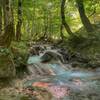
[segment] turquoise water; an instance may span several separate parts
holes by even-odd
[[[54,71],[56,75],[60,75],[66,73],[65,69],[64,69],[58,64],[49,64],[49,66],[50,66],[53,71],[54,69]]]
[[[67,70],[67,71],[58,63],[52,63],[54,64],[48,63],[48,64],[47,68],[49,65],[50,69],[52,69],[53,70],[56,75],[56,76],[63,77],[86,77],[84,78],[93,76],[97,75],[100,75],[99,71],[98,73],[95,73],[87,71],[75,71]],[[27,62],[29,64],[33,64],[40,63],[41,61],[41,57],[39,56],[33,56],[29,57],[29,58]],[[42,62],[40,67],[43,66],[42,64]],[[47,64],[47,63],[46,62],[46,64]]]
[[[32,64],[41,62],[40,56],[33,56],[29,57],[29,58],[27,62],[27,64]]]
[[[100,76],[100,73],[95,73],[87,71],[76,71],[66,70],[58,63],[52,63],[54,64],[48,63],[49,64],[45,63],[49,66],[46,67],[50,66],[48,67],[56,74],[53,76],[47,76],[47,80],[51,81],[52,82],[59,82],[57,83],[61,82],[66,83],[66,81],[67,81],[74,78],[87,79],[91,78],[89,77]],[[39,63],[41,62],[40,56],[31,56],[33,57],[29,57],[28,62],[28,64],[32,64]],[[37,66],[41,68],[42,66],[43,68],[43,64],[41,63],[40,66]],[[33,81],[35,81],[39,80],[37,79],[35,80]]]
[[[92,77],[96,77],[100,76],[100,75],[99,71],[98,73],[89,71],[73,71],[69,69],[70,70],[66,70],[58,63],[54,63],[55,62],[51,63],[46,63],[46,64],[45,68],[46,66],[48,67],[49,65],[50,70],[51,68],[53,72],[54,70],[55,75],[49,75],[45,76],[45,78],[40,76],[40,78],[36,78],[32,77],[34,78],[30,80],[27,80],[24,84],[27,88],[27,86],[31,86],[33,83],[37,82],[52,83],[52,85],[57,86],[62,86],[69,87],[71,89],[71,93],[69,94],[72,94],[68,96],[64,96],[63,99],[58,99],[61,100],[100,100],[100,94],[99,96],[100,90],[100,84],[99,80],[91,80]],[[41,63],[40,62],[41,62],[41,60],[39,56],[32,56],[34,57],[29,57],[28,62],[28,64],[33,64],[38,63],[36,64],[38,65],[39,62],[40,63],[40,67],[39,65],[40,69],[41,69],[42,66],[43,68],[43,64]],[[89,95],[91,95],[90,99],[89,96]],[[55,98],[54,100],[56,100]],[[97,95],[94,95],[95,94]]]

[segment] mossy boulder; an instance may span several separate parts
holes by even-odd
[[[16,70],[15,72],[15,67],[11,54],[10,54],[8,49],[4,48],[1,48],[0,51],[0,78],[13,77],[15,76]]]

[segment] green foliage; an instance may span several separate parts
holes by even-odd
[[[7,48],[0,48],[0,55],[4,55],[4,56],[8,55],[12,55],[11,50]]]
[[[20,43],[14,42],[12,43],[11,47],[16,47],[20,53],[18,54],[15,54],[13,55],[17,57],[16,62],[20,62],[25,56],[24,57],[25,53],[27,55],[28,48],[27,46],[27,42],[32,41],[36,41],[40,39],[40,38],[44,36],[49,39],[47,40],[57,41],[61,39],[61,33],[60,29],[61,23],[61,0],[23,0],[22,3],[22,11],[23,21],[22,30],[22,38],[21,36],[22,41],[18,42]],[[68,45],[73,51],[77,51],[77,52],[81,51],[83,52],[88,50],[87,54],[88,53],[90,52],[92,53],[97,50],[99,53],[99,45],[98,41],[100,40],[99,32],[100,32],[98,29],[95,29],[96,31],[92,33],[87,33],[84,27],[83,28],[81,22],[77,8],[76,1],[74,0],[66,0],[65,8],[65,12],[66,20],[71,28],[74,34],[73,36],[69,36],[68,33],[67,35],[65,29],[63,29],[63,32]],[[99,7],[100,1],[98,0],[84,0],[84,5],[86,13],[86,14],[89,18],[91,21],[91,23],[98,23],[98,20],[100,20],[99,16],[100,6]],[[13,6],[14,24],[16,27],[18,19],[17,16],[18,4],[18,0],[13,0]],[[5,55],[9,55],[10,53],[10,51],[8,49],[4,48],[0,48],[0,56],[1,54]],[[92,16],[90,16],[95,9],[96,10],[96,14],[95,12]],[[18,57],[17,55],[21,55]],[[21,64],[23,62],[22,60]],[[46,32],[46,36],[45,34]],[[68,42],[67,40],[68,38]]]
[[[37,40],[43,36],[44,36],[45,32],[46,31],[47,36],[51,38],[54,37],[60,38],[60,32],[61,18],[60,13],[61,0],[29,0],[23,0],[22,5],[23,18],[22,33],[22,39],[25,40]],[[69,0],[71,1],[66,0],[65,10],[66,20],[74,33],[76,31],[82,26],[77,9],[77,6],[75,0]],[[93,15],[97,15],[99,14],[100,6],[99,8],[100,1],[96,0],[85,0],[84,2],[86,13],[89,17],[91,15],[96,8],[96,13],[93,14]],[[15,25],[17,24],[17,14],[18,2],[19,1],[15,0],[13,4],[14,5],[14,9]],[[90,18],[92,22],[93,24],[96,19],[92,16]],[[64,35],[67,37],[68,37],[65,30],[63,30]],[[45,30],[45,28],[46,28],[48,29]]]

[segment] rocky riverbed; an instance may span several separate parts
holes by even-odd
[[[51,57],[47,57],[47,53],[48,54],[46,51],[46,56],[45,53],[39,56],[40,55],[35,56],[37,55],[30,56],[27,63],[28,72],[29,72],[28,74],[24,73],[24,77],[22,78],[17,78],[12,80],[8,79],[9,80],[5,79],[0,80],[0,99],[3,100],[99,100],[100,98],[100,72],[99,68],[94,70],[90,69],[86,69],[78,67],[73,68],[70,64],[62,63],[61,60],[63,58],[59,56],[62,56],[54,53],[56,52],[54,52],[52,57],[50,54],[53,52],[49,53],[49,55]],[[45,58],[49,60],[45,61]],[[45,56],[43,56],[44,54]]]

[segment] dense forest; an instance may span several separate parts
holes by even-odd
[[[100,100],[100,94],[98,94],[100,91],[100,77],[99,79],[100,71],[100,14],[100,0],[0,0],[0,100],[58,100]],[[99,86],[98,91],[96,89],[96,94],[97,98],[92,94],[89,98],[80,96],[74,93],[74,98],[71,97],[70,94],[76,86],[68,85],[70,84],[64,81],[69,77],[73,79],[68,79],[73,83],[76,82],[75,85],[82,85],[81,78],[82,73],[86,74],[87,72],[91,76],[84,76],[88,78],[86,80],[97,82],[96,86],[93,85],[93,87]],[[57,96],[52,88],[55,87],[58,89],[58,94],[61,96]],[[41,79],[49,79],[48,82],[41,82]],[[64,88],[60,83],[62,82],[64,86],[67,84],[68,86]],[[76,77],[71,77],[72,73],[75,73]],[[81,73],[78,77],[75,72]],[[50,86],[48,85],[52,83],[57,85]],[[27,86],[24,87],[24,83],[28,83],[27,84]],[[62,89],[61,94],[58,88]],[[68,71],[73,71],[71,72],[67,75]],[[33,81],[26,82],[29,80],[35,80]],[[80,88],[84,88],[85,87],[77,86]],[[6,95],[8,96],[1,96],[1,94]],[[11,89],[13,90],[7,95]],[[71,92],[69,94],[69,87]],[[28,85],[31,82],[31,86]],[[48,96],[44,96],[45,93]],[[92,84],[91,82],[87,84]],[[52,99],[53,95],[55,97]],[[67,97],[64,95],[67,94]],[[77,89],[74,91],[78,91]],[[70,99],[66,98],[69,97]],[[81,93],[84,94],[84,92]],[[88,83],[83,83],[86,84]]]

